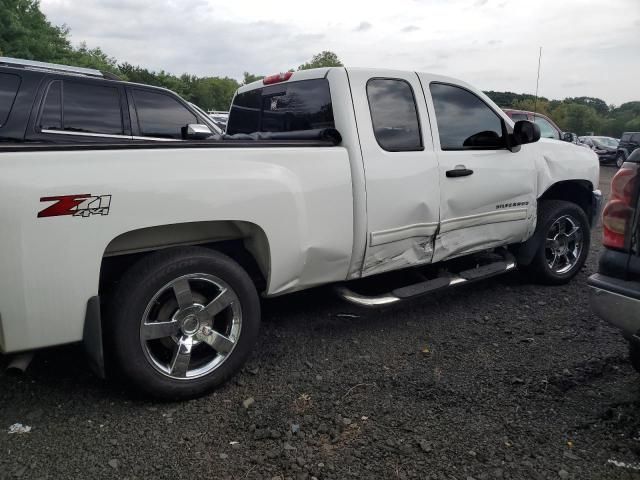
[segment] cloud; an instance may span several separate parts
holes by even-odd
[[[372,24],[368,22],[364,21],[363,20],[355,29],[354,27],[354,31],[359,32],[361,32],[369,30],[372,28]]]
[[[607,16],[617,19],[616,29],[602,29],[602,11],[581,8],[581,0],[536,0],[536,9],[512,8],[509,12],[509,25],[517,27],[513,35],[499,36],[495,33],[504,31],[505,19],[498,7],[504,0],[394,0],[393,11],[383,4],[369,3],[366,22],[342,20],[362,18],[362,3],[339,0],[325,0],[324,7],[309,15],[307,5],[296,0],[279,0],[279,9],[274,9],[272,3],[256,2],[248,9],[239,2],[224,2],[220,0],[192,0],[187,8],[180,2],[170,0],[41,0],[41,8],[54,25],[69,25],[74,45],[86,40],[88,47],[99,47],[119,61],[176,74],[215,75],[241,78],[244,71],[265,74],[295,68],[323,50],[333,50],[346,65],[429,71],[460,78],[482,89],[529,93],[534,92],[539,46],[543,46],[540,94],[552,98],[595,96],[616,104],[640,99],[637,80],[640,75],[640,63],[628,62],[640,49],[638,30],[637,0],[618,0],[607,5]],[[624,75],[602,75],[602,65],[624,65]],[[584,81],[582,85],[570,84],[573,79]],[[375,36],[362,32],[375,31]]]

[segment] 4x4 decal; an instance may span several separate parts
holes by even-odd
[[[75,195],[69,195],[45,197],[40,198],[40,202],[55,202],[37,213],[37,218],[69,215],[83,217],[88,217],[92,215],[108,215],[111,201],[111,195],[102,195],[96,196],[89,194],[79,194]]]

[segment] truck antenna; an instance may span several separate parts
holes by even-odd
[[[537,109],[538,91],[540,73],[541,57],[542,52],[542,48],[540,45],[539,50],[539,57],[537,75],[536,87],[534,105],[534,114],[537,113]]]

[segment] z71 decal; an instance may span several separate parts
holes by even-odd
[[[40,198],[40,202],[55,202],[40,211],[37,216],[37,218],[68,215],[82,217],[86,218],[92,215],[108,215],[110,207],[111,195],[102,195],[96,196],[89,194],[79,194],[75,195],[69,195],[45,197]]]

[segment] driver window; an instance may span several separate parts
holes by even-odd
[[[448,84],[432,83],[430,89],[433,100],[441,147],[442,150],[453,150],[502,149],[507,147],[503,135],[501,118],[477,96],[465,89]]]
[[[541,137],[547,138],[560,139],[559,134],[557,131],[548,121],[543,118],[536,116],[534,118],[534,122],[539,125],[541,132]]]

